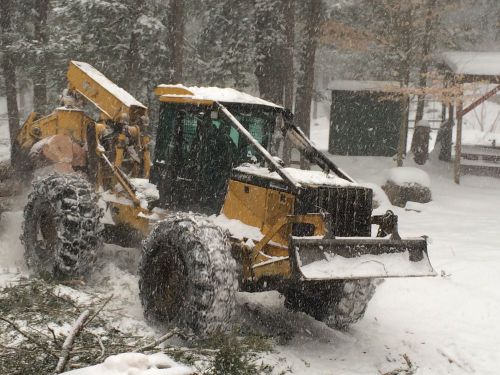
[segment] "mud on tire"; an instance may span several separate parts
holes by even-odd
[[[81,176],[74,174],[52,174],[33,183],[33,190],[30,194],[24,210],[24,220],[22,230],[21,240],[25,248],[25,259],[28,267],[38,274],[48,274],[57,278],[64,278],[88,276],[92,269],[98,253],[102,247],[100,218],[102,214],[97,205],[97,198],[92,186]]]
[[[285,306],[293,310],[305,312],[320,321],[332,328],[344,330],[361,319],[364,315],[368,304],[375,292],[375,283],[370,279],[360,279],[358,280],[346,280],[319,286],[308,286],[304,285],[284,291],[285,301]]]
[[[183,213],[176,213],[159,222],[148,237],[143,243],[143,251],[139,269],[139,282],[140,296],[146,319],[153,323],[162,322],[191,330],[202,337],[218,331],[225,331],[230,328],[230,322],[235,310],[235,294],[237,290],[236,264],[231,255],[231,247],[225,232],[203,216]]]

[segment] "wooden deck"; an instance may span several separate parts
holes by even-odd
[[[500,178],[500,147],[484,146],[473,146],[463,145],[460,164],[460,170],[461,174],[468,174],[484,176],[490,176]]]

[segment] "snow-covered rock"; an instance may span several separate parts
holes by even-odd
[[[429,175],[424,171],[420,169],[412,167],[400,167],[396,168],[392,168],[388,170],[385,184],[382,187],[392,204],[401,207],[405,207],[406,203],[410,201],[421,203],[429,203],[432,199],[432,195],[430,187],[431,183]]]
[[[389,169],[387,175],[387,181],[391,181],[395,184],[401,186],[407,186],[418,185],[429,188],[431,187],[431,183],[429,175],[424,171],[420,169],[412,167],[398,167]]]

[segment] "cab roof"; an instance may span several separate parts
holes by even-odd
[[[265,106],[282,109],[283,107],[251,95],[239,91],[232,88],[206,87],[196,87],[198,86],[187,87],[181,84],[171,85],[162,84],[155,88],[155,94],[159,96],[159,100],[163,102],[186,103],[190,103],[204,105],[210,105],[215,102],[226,103],[238,103]]]

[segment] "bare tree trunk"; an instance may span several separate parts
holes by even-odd
[[[35,0],[35,7],[36,15],[34,25],[34,37],[39,49],[39,54],[37,52],[35,73],[33,77],[33,103],[35,112],[45,113],[47,104],[47,45],[48,41],[47,26],[47,19],[50,0]]]
[[[284,13],[285,19],[285,32],[286,40],[285,59],[286,67],[285,71],[284,94],[284,105],[291,110],[293,109],[294,79],[294,54],[295,32],[295,0],[283,0]]]
[[[255,29],[256,63],[255,74],[258,81],[260,97],[282,105],[284,97],[283,97],[286,66],[288,62],[283,59],[285,51],[284,35],[277,31],[281,29],[284,17],[284,10],[282,1],[278,0],[257,0],[255,3]]]
[[[403,8],[400,2],[399,6],[403,9],[400,9],[400,16],[398,28],[402,36],[401,45],[401,50],[405,52],[400,62],[400,67],[399,71],[400,83],[403,88],[403,90],[408,87],[410,80],[411,67],[410,62],[412,58],[411,53],[413,25],[413,6],[408,4]],[[402,107],[402,116],[398,143],[397,162],[397,166],[399,167],[403,166],[404,157],[406,150],[408,128],[409,102],[409,96],[405,93],[401,103]]]
[[[131,11],[131,16],[132,20],[131,24],[134,25],[130,35],[130,39],[129,46],[125,59],[125,74],[122,81],[121,86],[127,91],[131,91],[131,84],[136,84],[138,76],[139,60],[139,40],[140,36],[136,26],[137,20],[140,16],[145,2],[144,0],[137,0],[134,5],[135,5]]]
[[[170,8],[169,21],[170,33],[167,35],[168,39],[169,48],[171,55],[171,83],[180,83],[183,78],[183,54],[184,38],[185,16],[185,0],[170,0]]]
[[[310,121],[311,105],[313,93],[315,72],[314,68],[316,51],[317,47],[321,20],[321,12],[322,4],[321,0],[310,0],[308,3],[307,16],[305,28],[305,45],[301,55],[300,70],[297,87],[296,100],[296,115],[297,123],[302,129],[306,136],[310,137]],[[302,168],[308,168],[308,162],[302,158],[301,163]]]
[[[13,5],[12,0],[2,0],[0,3],[0,30],[1,28],[0,42],[2,53],[1,65],[5,84],[7,103],[8,120],[10,137],[11,151],[11,157],[13,153],[13,146],[19,127],[19,113],[17,99],[16,72],[13,53],[11,52],[12,42],[9,35],[13,30],[11,17]]]
[[[433,22],[435,22],[433,16],[436,3],[436,0],[427,0],[427,12],[426,16],[422,47],[422,60],[419,73],[419,87],[422,88],[426,87],[427,83],[427,76],[429,64],[430,57],[431,39],[431,35],[433,28]],[[425,95],[419,95],[418,97],[415,124],[423,118],[424,109],[425,101]]]
[[[135,30],[131,32],[129,47],[125,59],[125,74],[123,78],[121,86],[127,91],[131,92],[131,84],[135,84],[136,82],[138,66],[138,50],[139,46],[138,39],[138,34]]]
[[[285,60],[286,64],[284,82],[284,106],[293,111],[294,83],[294,54],[295,32],[295,0],[283,0],[284,15],[285,21],[286,49],[285,47]],[[291,145],[288,139],[285,139],[283,149],[283,160],[286,166],[290,165],[291,153]]]

